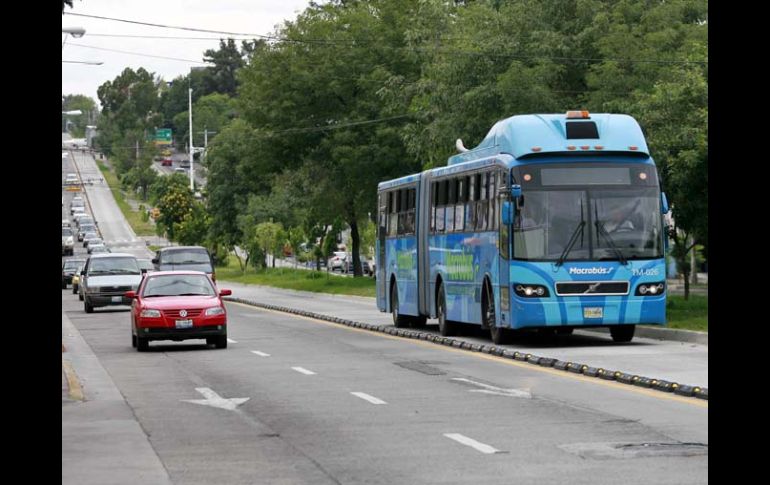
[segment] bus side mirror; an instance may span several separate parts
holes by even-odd
[[[666,195],[664,192],[661,192],[661,210],[662,214],[667,214],[670,210]]]
[[[503,201],[502,206],[502,220],[503,224],[508,225],[513,224],[514,214],[514,207],[511,201]]]
[[[518,198],[522,195],[522,190],[520,185],[516,184],[513,184],[511,188],[511,196],[512,196],[514,200]]]

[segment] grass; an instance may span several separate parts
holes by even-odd
[[[376,289],[374,279],[369,277],[354,278],[329,275],[324,271],[298,270],[287,268],[271,268],[260,270],[248,267],[245,273],[242,272],[235,257],[231,256],[226,267],[220,267],[216,268],[217,281],[231,281],[246,284],[254,284],[296,290],[324,293],[374,297]]]
[[[152,236],[156,235],[154,226],[151,222],[142,220],[142,213],[134,210],[131,207],[126,201],[121,189],[117,176],[105,165],[101,162],[97,160],[97,164],[113,194],[115,200],[125,217],[137,236]]]
[[[683,296],[669,294],[667,298],[667,310],[668,328],[701,331],[708,332],[708,297],[699,295],[690,295],[689,300],[685,301]]]

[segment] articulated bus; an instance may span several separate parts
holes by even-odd
[[[614,342],[631,342],[637,324],[665,324],[666,290],[664,252],[668,241],[663,219],[669,208],[640,126],[631,116],[570,111],[565,114],[518,115],[497,122],[476,149],[467,150],[457,139],[458,154],[449,158],[447,165],[379,184],[376,253],[377,306],[381,312],[392,312],[395,327],[423,325],[427,318],[437,318],[441,335],[455,335],[461,325],[476,325],[489,330],[494,343],[505,343],[516,331],[531,329],[569,335],[575,328],[608,327]]]

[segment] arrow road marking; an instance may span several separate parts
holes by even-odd
[[[505,389],[489,385],[464,378],[453,378],[450,380],[464,382],[483,388],[471,390],[468,392],[473,392],[511,397],[517,397],[529,399],[531,396],[530,392],[516,389]]]
[[[385,401],[362,392],[351,392],[351,394],[362,399],[367,401],[373,404],[379,405],[380,404],[387,404]]]
[[[445,433],[444,436],[455,441],[467,446],[471,447],[482,453],[486,454],[505,453],[501,451],[496,449],[491,446],[477,441],[473,439],[458,433]]]
[[[271,355],[260,351],[258,351],[252,350],[251,352],[259,356],[265,357],[269,357]]]
[[[204,388],[196,388],[196,390],[205,397],[205,399],[193,400],[181,400],[184,402],[215,407],[230,410],[235,410],[237,406],[249,400],[251,398],[235,398],[225,399],[209,388],[202,387]]]

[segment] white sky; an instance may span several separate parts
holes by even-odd
[[[208,49],[216,49],[219,45],[218,37],[227,35],[144,26],[113,21],[75,16],[67,13],[84,14],[184,27],[268,35],[273,33],[275,27],[287,20],[291,21],[308,6],[309,0],[74,0],[74,8],[66,7],[62,20],[62,27],[82,27],[87,31],[81,39],[67,36],[62,53],[62,60],[79,61],[102,61],[102,65],[93,65],[62,63],[62,95],[81,94],[91,97],[98,103],[97,88],[105,82],[114,80],[127,66],[135,70],[141,67],[168,80],[189,73],[191,67],[206,64],[153,58],[81,47],[77,44],[202,62],[203,52]],[[152,39],[111,37],[102,37],[93,34],[111,34],[192,37],[213,37],[208,40]],[[240,46],[240,40],[236,40],[236,45]]]

